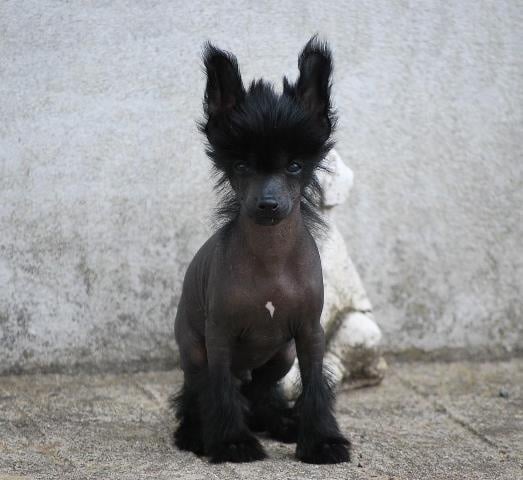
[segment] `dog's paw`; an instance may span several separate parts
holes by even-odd
[[[298,422],[294,412],[290,409],[287,411],[281,412],[281,414],[276,417],[274,422],[272,422],[268,429],[269,437],[284,443],[296,443],[298,436]]]
[[[204,447],[199,428],[193,428],[193,426],[182,422],[173,435],[173,441],[176,447],[181,450],[190,451],[200,456],[204,454]]]
[[[350,443],[345,437],[335,437],[337,438],[321,439],[313,439],[300,442],[297,447],[296,454],[297,458],[303,462],[315,464],[328,464],[348,462],[350,461]]]
[[[251,435],[247,434],[236,440],[223,443],[212,449],[209,453],[211,463],[236,462],[234,463],[247,462],[251,462],[264,459],[268,456],[266,454],[258,439]]]
[[[264,409],[253,409],[248,419],[249,429],[254,432],[267,432],[271,438],[284,443],[296,443],[298,436],[298,418],[295,409],[291,408],[266,408]]]

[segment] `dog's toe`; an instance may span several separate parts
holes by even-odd
[[[223,444],[214,449],[210,453],[210,461],[214,463],[233,462],[237,463],[242,462],[249,462],[261,460],[267,457],[266,453],[260,443],[254,436],[247,435],[236,441],[228,442]]]
[[[296,454],[298,459],[305,463],[318,464],[329,464],[349,462],[350,460],[350,452],[351,446],[349,441],[342,437],[341,438],[325,440],[321,440],[305,445],[299,445]]]
[[[204,454],[204,448],[202,439],[199,431],[187,427],[182,424],[173,434],[173,441],[176,447],[182,450],[186,451],[190,451],[200,456]]]

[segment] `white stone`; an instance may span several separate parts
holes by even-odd
[[[287,374],[280,382],[284,395],[290,400],[296,399],[298,393],[300,388],[301,382],[299,367],[297,358],[291,368]]]
[[[377,348],[381,342],[382,336],[380,329],[372,318],[370,313],[366,313],[354,311],[347,314],[344,321],[339,328],[336,336],[330,344],[330,348],[334,345],[346,345],[349,347],[356,347]]]
[[[328,170],[322,171],[318,175],[323,191],[322,204],[325,208],[343,204],[347,200],[354,181],[354,175],[352,171],[343,161],[339,155],[335,150],[331,150],[326,159],[326,165]]]
[[[322,172],[319,179],[323,189],[322,208],[329,227],[328,234],[318,242],[323,270],[325,295],[321,323],[329,340],[324,360],[324,368],[333,385],[337,385],[346,378],[360,385],[377,383],[382,379],[387,365],[381,355],[380,346],[382,334],[372,315],[372,306],[363,286],[360,276],[348,254],[344,240],[333,220],[332,213],[336,206],[342,205],[347,199],[354,180],[353,172],[342,160],[340,156],[333,149],[326,159],[327,171]],[[291,370],[281,382],[288,399],[295,398],[300,380],[297,360]]]

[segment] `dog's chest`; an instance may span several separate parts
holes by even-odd
[[[250,369],[259,367],[280,350],[295,336],[301,322],[320,315],[323,295],[321,269],[312,261],[300,258],[272,269],[240,257],[223,264],[220,274],[220,280],[214,283],[215,287],[210,293],[210,316],[233,341],[233,364],[240,369]]]
[[[265,285],[256,284],[255,288],[248,284],[237,285],[228,303],[229,314],[228,318],[232,323],[232,329],[235,333],[235,337],[233,363],[244,368],[255,368],[263,364],[293,338],[293,320],[300,316],[303,306],[304,298],[296,292],[296,286],[287,282],[271,284],[267,281]]]
[[[309,312],[317,310],[318,298],[321,294],[319,288],[314,288],[310,278],[298,275],[293,271],[281,271],[271,275],[263,272],[249,271],[244,270],[230,276],[220,290],[220,313],[227,329],[236,339],[236,347],[247,353],[251,352],[253,356],[258,352],[263,356],[265,352],[269,353],[280,347],[291,339],[294,335],[296,326]]]
[[[259,326],[284,322],[290,317],[298,314],[308,301],[307,288],[300,280],[291,274],[285,272],[278,275],[268,276],[259,275],[239,276],[232,281],[228,290],[227,311],[233,317],[245,319],[246,325],[260,324]]]

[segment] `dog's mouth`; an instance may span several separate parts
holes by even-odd
[[[276,211],[260,211],[260,209],[248,208],[248,206],[245,210],[245,212],[252,222],[253,221],[256,225],[265,226],[273,226],[279,224],[283,220],[290,214],[291,210],[288,205],[284,205],[283,208],[280,208]]]
[[[272,217],[266,216],[256,216],[255,215],[254,220],[256,224],[266,226],[270,226],[275,225],[281,221],[281,219],[282,218],[270,216]]]

